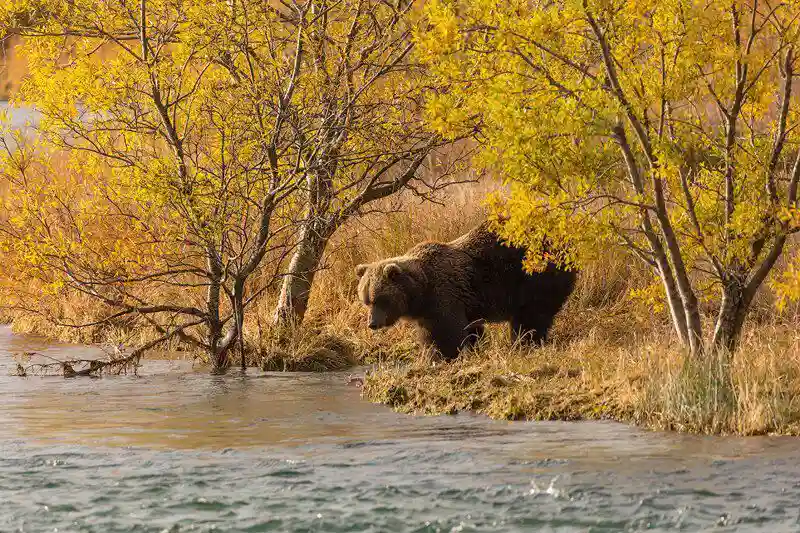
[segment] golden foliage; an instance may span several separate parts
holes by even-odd
[[[623,2],[561,0],[554,2],[467,0],[435,0],[425,5],[431,29],[419,32],[420,56],[450,90],[433,98],[427,108],[431,124],[444,133],[460,131],[466,118],[475,121],[484,144],[479,163],[497,173],[510,185],[512,193],[494,202],[494,211],[503,218],[497,226],[510,241],[529,248],[529,266],[535,270],[542,262],[543,243],[548,242],[548,252],[566,265],[587,264],[606,246],[620,247],[649,264],[666,289],[660,299],[672,313],[678,339],[700,352],[702,332],[697,305],[712,291],[721,296],[713,346],[733,350],[750,303],[786,245],[787,236],[795,232],[800,161],[796,148],[800,139],[800,99],[792,84],[797,68],[800,6],[792,2],[773,6],[747,2]]]

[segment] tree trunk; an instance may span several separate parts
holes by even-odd
[[[229,351],[229,346],[219,346],[214,350],[211,374],[218,375],[226,373],[229,367],[229,361],[228,357]]]
[[[300,236],[299,244],[290,262],[287,274],[283,281],[280,294],[273,318],[275,324],[283,325],[302,322],[306,312],[314,278],[320,264],[328,241],[333,231],[333,224],[325,220],[309,220],[304,226]]]
[[[238,303],[234,300],[234,311],[233,322],[223,337],[223,328],[221,321],[217,320],[215,327],[217,329],[210,334],[210,350],[212,357],[212,374],[224,374],[231,365],[230,355],[237,341],[242,339],[243,306]],[[244,351],[241,342],[240,347],[242,350],[242,369],[245,369]]]
[[[693,356],[697,356],[702,354],[704,350],[703,332],[699,304],[696,297],[693,292],[686,294],[682,292],[681,294],[683,301],[687,324],[690,351]]]
[[[208,335],[208,349],[212,364],[211,373],[216,374],[224,373],[228,366],[227,353],[227,347],[222,340],[222,329],[219,321],[212,318],[208,325],[209,330]]]
[[[234,311],[235,329],[235,335],[231,341],[231,345],[238,340],[240,355],[240,367],[243,372],[246,371],[246,359],[244,343],[244,287],[245,281],[243,277],[238,277],[234,284],[232,296],[232,306]]]
[[[207,268],[210,273],[206,299],[208,349],[212,365],[212,373],[223,373],[228,366],[227,355],[227,347],[222,340],[222,324],[220,320],[220,297],[221,289],[222,267],[215,249],[209,245],[206,249]]]
[[[723,286],[722,298],[714,332],[713,345],[716,350],[723,350],[730,355],[734,352],[741,335],[742,329],[752,298],[745,290],[744,284],[737,279],[729,279]]]
[[[657,271],[663,283],[674,328],[679,340],[681,346],[689,346],[686,315],[671,271],[667,260],[662,253],[657,260]]]
[[[703,350],[702,324],[699,309],[699,304],[691,284],[677,236],[676,236],[670,220],[664,193],[662,180],[654,175],[652,179],[655,201],[657,207],[656,214],[665,243],[665,248],[668,253],[674,277],[683,307],[686,320],[689,345],[691,354],[696,355],[700,354]]]

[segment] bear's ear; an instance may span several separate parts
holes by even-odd
[[[364,264],[360,264],[355,267],[355,273],[358,278],[364,277],[363,276],[366,271],[368,267],[368,265]]]
[[[400,265],[397,263],[392,262],[385,265],[384,268],[384,273],[386,277],[392,280],[397,280],[403,275],[403,271]]]

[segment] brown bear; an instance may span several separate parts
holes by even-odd
[[[357,266],[356,273],[359,278],[358,293],[360,299],[369,309],[369,328],[376,329],[391,326],[402,317],[416,322],[423,344],[434,346],[446,360],[454,359],[462,348],[472,346],[483,334],[485,323],[510,322],[512,338],[523,342],[538,343],[545,341],[553,320],[573,290],[576,278],[575,272],[563,269],[551,262],[540,272],[529,274],[523,270],[524,249],[503,244],[485,222],[463,236],[449,243],[427,242],[416,245],[404,255]]]

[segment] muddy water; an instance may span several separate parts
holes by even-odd
[[[504,423],[473,416],[413,418],[361,401],[358,389],[347,384],[347,374],[252,374],[215,377],[184,362],[150,361],[137,377],[105,377],[100,379],[22,378],[8,376],[12,366],[11,352],[34,351],[58,358],[96,354],[93,349],[53,344],[0,329],[0,531],[81,531],[104,532],[257,531],[387,532],[400,531],[799,531],[800,523],[800,441],[788,438],[713,438],[652,433],[610,423]]]

